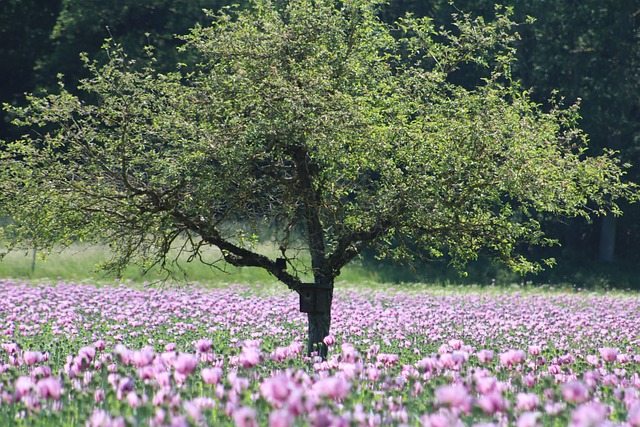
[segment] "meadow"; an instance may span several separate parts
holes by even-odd
[[[636,294],[524,290],[504,288],[446,288],[415,286],[350,286],[341,282],[335,293],[329,358],[325,361],[305,355],[306,317],[298,311],[297,295],[275,285],[221,285],[213,287],[148,287],[119,283],[4,280],[0,280],[0,425],[33,426],[402,426],[618,426],[640,426],[640,365],[640,301]]]

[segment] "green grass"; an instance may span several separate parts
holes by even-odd
[[[550,287],[566,289],[610,290],[640,290],[640,272],[637,265],[566,261],[558,263],[556,267],[537,276],[520,277],[504,268],[483,260],[470,264],[467,276],[461,276],[442,261],[423,264],[413,269],[401,265],[380,261],[368,257],[363,260],[357,259],[342,270],[336,282],[362,285],[373,284],[428,284],[441,287],[474,286],[484,288],[492,286],[503,287]],[[105,284],[123,281],[141,284],[158,282],[166,278],[166,273],[155,269],[143,275],[140,268],[131,265],[122,277],[110,276],[96,270],[96,265],[111,258],[108,248],[100,246],[75,246],[61,251],[54,252],[43,258],[40,253],[34,258],[33,251],[9,253],[0,263],[0,277],[30,280],[43,280],[88,281]],[[250,283],[271,284],[278,281],[260,268],[237,268],[224,263],[216,264],[216,269],[196,261],[188,263],[182,256],[180,264],[187,276],[167,279],[169,283],[195,282],[204,285],[218,285],[228,283]],[[264,246],[259,251],[273,258],[277,256],[277,250]],[[219,253],[212,249],[208,255],[210,259],[219,257]],[[303,275],[303,280],[310,281],[312,277]],[[304,258],[298,264],[305,265]]]
[[[0,263],[0,277],[8,277],[27,280],[41,280],[90,281],[94,283],[112,283],[116,281],[126,281],[136,283],[141,283],[161,281],[166,278],[166,273],[157,269],[143,274],[142,270],[135,266],[129,267],[121,279],[96,270],[96,265],[110,259],[108,248],[99,246],[75,246],[59,251],[52,252],[45,257],[37,253],[35,257],[33,251],[12,252],[6,255]],[[182,258],[180,265],[186,273],[185,277],[179,276],[180,281],[195,282],[203,284],[246,283],[273,283],[277,280],[261,268],[237,268],[222,262],[213,268],[197,261],[187,262]],[[373,268],[365,267],[357,261],[342,271],[339,281],[354,283],[376,283],[384,281],[383,275]],[[261,251],[273,256],[268,248]],[[303,275],[303,281],[312,279]]]

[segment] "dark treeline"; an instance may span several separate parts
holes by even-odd
[[[640,7],[637,2],[614,0],[539,0],[507,0],[502,3],[513,10],[516,21],[523,23],[516,29],[521,36],[518,48],[518,63],[512,72],[543,106],[554,92],[565,99],[568,105],[580,100],[582,115],[581,127],[589,134],[593,155],[609,149],[617,150],[623,162],[631,164],[628,173],[629,180],[640,181]],[[20,104],[26,92],[55,90],[61,73],[66,87],[72,88],[85,74],[79,54],[86,51],[91,59],[107,54],[101,49],[104,39],[109,37],[124,45],[131,56],[142,55],[145,46],[154,45],[159,68],[172,69],[178,60],[176,49],[179,43],[173,35],[184,34],[197,23],[205,23],[204,8],[213,10],[243,1],[209,0],[151,0],[144,2],[133,0],[4,0],[0,19],[0,103]],[[559,267],[538,277],[534,281],[567,281],[591,283],[586,277],[601,275],[604,282],[615,280],[624,286],[634,286],[640,260],[637,242],[640,238],[640,207],[625,205],[625,216],[597,218],[591,223],[574,219],[541,218],[550,237],[557,238],[563,246],[538,251],[534,256],[556,256]],[[392,0],[379,11],[386,21],[391,22],[407,13],[430,17],[439,25],[447,26],[453,13],[469,13],[490,20],[495,12],[495,3],[485,0],[457,0],[453,6],[448,0]],[[9,118],[3,111],[0,115],[0,139],[9,140],[18,136],[18,130],[9,126]],[[480,265],[471,279],[488,282],[498,274],[494,268]],[[454,78],[463,79],[475,70],[461,70]],[[535,17],[535,22],[528,23],[527,16]]]

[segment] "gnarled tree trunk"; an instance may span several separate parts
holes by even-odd
[[[324,338],[330,334],[331,314],[331,308],[333,297],[333,283],[331,283],[331,287],[329,290],[329,308],[327,312],[319,313],[308,313],[308,342],[307,353],[310,357],[314,352],[324,360],[326,360],[328,353],[328,346],[323,342]]]

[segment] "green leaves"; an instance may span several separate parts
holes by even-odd
[[[208,244],[222,249],[222,256],[233,265],[262,267],[295,289],[301,278],[277,268],[274,261],[257,252],[257,231],[267,225],[275,229],[276,244],[285,259],[295,259],[301,248],[292,244],[296,229],[310,254],[313,274],[333,281],[343,266],[369,246],[377,247],[381,254],[401,259],[415,255],[448,256],[457,267],[485,252],[524,272],[540,268],[517,254],[518,243],[548,244],[535,217],[540,212],[571,216],[618,210],[615,200],[635,197],[636,186],[622,181],[623,171],[611,152],[598,157],[585,157],[585,138],[576,126],[578,107],[543,111],[510,76],[515,35],[508,9],[490,23],[468,16],[457,16],[452,32],[434,28],[429,20],[407,17],[391,27],[376,18],[376,1],[315,1],[275,2],[256,0],[245,10],[228,9],[211,15],[211,26],[196,26],[184,39],[184,50],[201,60],[193,69],[181,63],[175,72],[157,73],[151,49],[146,63],[132,62],[118,45],[106,44],[109,59],[104,65],[85,60],[92,77],[82,82],[78,96],[61,87],[59,94],[30,98],[28,107],[12,109],[17,124],[36,131],[6,146],[0,201],[14,219],[14,246],[34,239],[44,247],[80,238],[106,241],[116,249],[116,257],[107,267],[118,272],[132,261],[169,268],[166,258],[178,240],[188,242],[181,248],[195,259]],[[456,70],[470,65],[483,70],[476,81],[456,84]]]

